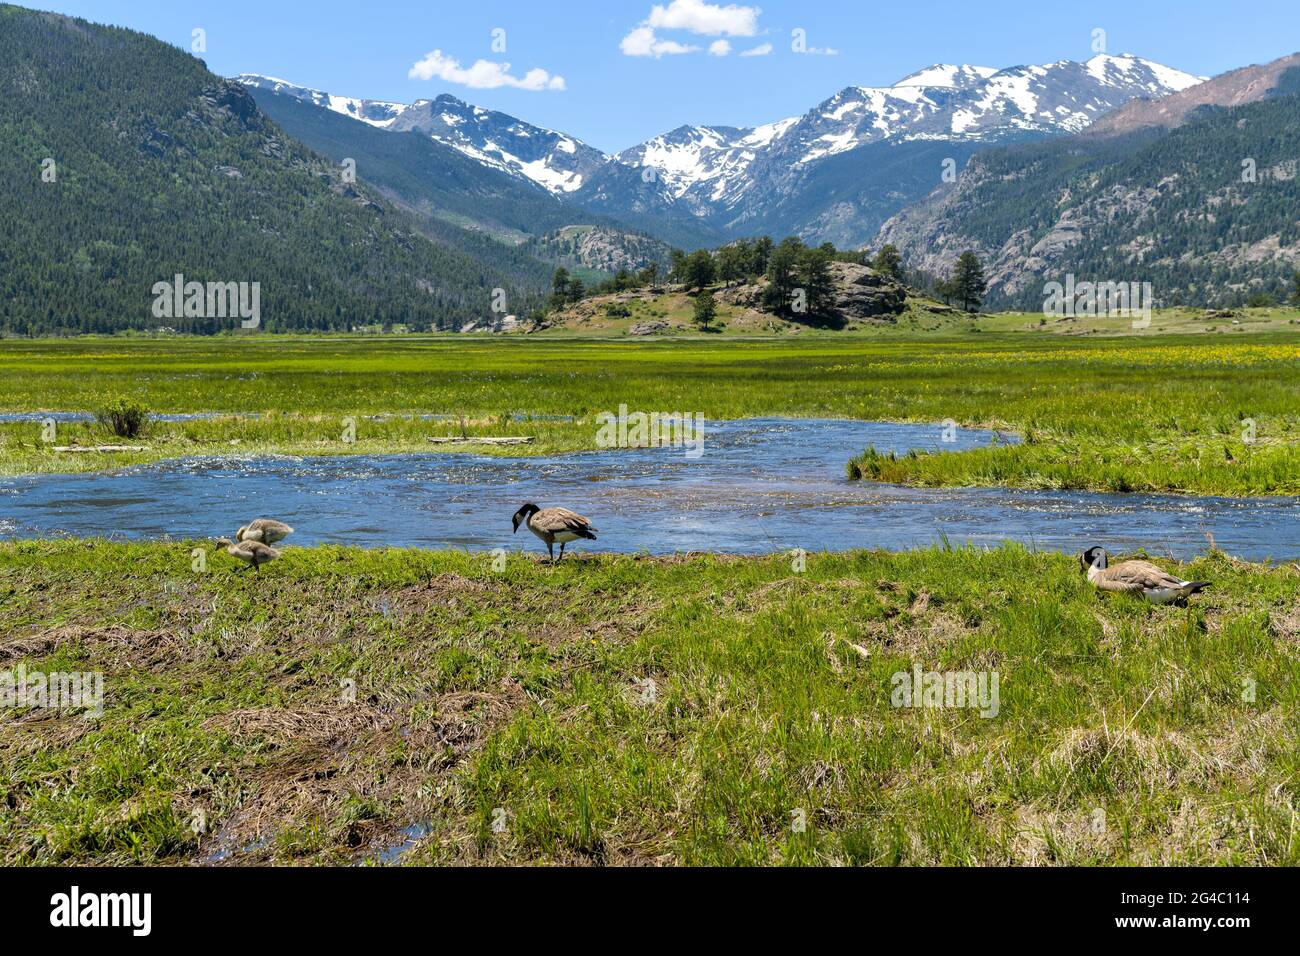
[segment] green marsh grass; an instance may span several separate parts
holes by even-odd
[[[104,717],[14,708],[0,715],[0,863],[372,863],[413,825],[429,827],[398,863],[807,864],[1300,864],[1297,805],[1300,794],[1300,571],[1241,563],[1215,552],[1174,570],[1215,583],[1188,608],[1157,607],[1090,589],[1073,559],[1014,547],[809,555],[803,574],[786,557],[658,559],[589,554],[554,565],[515,555],[495,574],[488,554],[293,546],[257,577],[213,553],[206,573],[191,572],[190,544],[128,544],[78,540],[0,543],[0,667],[104,672],[107,697]],[[1000,713],[988,720],[969,710],[891,708],[891,674],[913,668],[998,672]]]
[[[924,337],[689,340],[655,342],[522,338],[470,341],[445,336],[102,339],[0,342],[0,411],[91,411],[108,395],[124,395],[159,412],[256,413],[261,417],[152,423],[142,440],[149,452],[117,455],[67,455],[51,452],[35,422],[0,424],[0,474],[101,469],[169,457],[222,454],[337,454],[430,451],[427,436],[458,434],[462,415],[469,435],[532,435],[532,446],[488,450],[494,454],[545,454],[596,447],[595,413],[627,404],[631,409],[698,412],[713,420],[758,416],[829,417],[992,426],[1023,435],[1023,444],[865,464],[864,476],[915,484],[984,485],[1249,495],[1300,494],[1300,339],[1294,333],[1073,338],[1047,335],[989,333],[961,338]],[[59,442],[107,444],[105,431],[93,425],[60,426]],[[348,416],[357,419],[355,443],[341,439]],[[409,415],[452,415],[452,421],[424,421]],[[513,414],[572,417],[513,421]]]

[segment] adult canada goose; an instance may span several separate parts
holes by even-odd
[[[240,528],[236,535],[236,542],[253,541],[268,545],[273,544],[285,538],[295,530],[285,523],[274,519],[256,519],[249,524]]]
[[[1151,603],[1160,604],[1183,601],[1188,597],[1210,586],[1210,582],[1182,580],[1143,560],[1129,560],[1109,567],[1109,554],[1101,547],[1092,547],[1080,555],[1080,562],[1090,582],[1100,590],[1139,595]]]
[[[560,559],[562,559],[566,543],[580,538],[596,540],[596,532],[588,519],[567,509],[561,508],[540,509],[534,503],[526,503],[514,514],[512,521],[515,533],[522,522],[526,523],[529,529],[546,544],[552,561],[557,560],[553,551],[554,542],[560,542]]]
[[[260,566],[281,557],[281,552],[274,548],[255,540],[246,540],[236,543],[224,538],[220,538],[215,542],[218,546],[223,547],[229,555],[252,567],[258,574]]]

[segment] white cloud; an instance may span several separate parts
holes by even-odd
[[[534,68],[521,77],[512,76],[510,63],[498,63],[481,59],[468,68],[462,68],[458,60],[443,54],[440,50],[434,50],[413,65],[408,72],[408,78],[427,80],[435,78],[476,89],[491,89],[507,87],[533,91],[546,90],[562,91],[566,89],[566,82],[562,76],[552,75],[542,68]]]
[[[687,45],[659,38],[651,26],[639,26],[622,39],[619,47],[626,56],[651,56],[658,58],[664,55],[675,55],[697,52],[700,47]]]
[[[666,5],[654,4],[647,18],[630,31],[620,42],[620,48],[626,56],[655,57],[699,52],[699,46],[660,37],[657,30],[678,30],[698,35],[717,38],[707,46],[710,55],[724,57],[732,53],[731,43],[724,37],[753,37],[759,33],[758,21],[761,8],[734,4],[720,5],[698,0],[672,0]]]
[[[757,34],[760,8],[729,4],[725,6],[707,3],[702,0],[673,0],[667,6],[655,5],[645,23],[652,28],[679,29],[706,36],[728,36],[751,37]]]
[[[771,43],[764,43],[758,46],[741,52],[738,56],[745,57],[753,57],[770,55],[773,51],[773,47]]]

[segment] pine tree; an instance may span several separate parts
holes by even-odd
[[[701,249],[691,254],[685,261],[683,281],[688,289],[701,289],[709,285],[714,281],[716,272],[712,255],[707,250]]]
[[[552,291],[549,301],[550,309],[555,310],[561,310],[568,304],[569,286],[569,274],[566,268],[557,267],[553,275],[552,284]]]
[[[685,274],[687,259],[687,254],[681,249],[675,248],[670,251],[670,267],[668,277],[670,281],[681,282],[685,282]]]
[[[982,264],[973,251],[966,251],[958,258],[952,280],[954,295],[960,302],[964,311],[973,312],[978,310],[987,291],[987,283]]]
[[[708,330],[716,315],[716,303],[712,292],[704,291],[697,296],[694,301],[693,322],[701,330]]]
[[[36,97],[0,96],[0,326],[63,334],[169,327],[185,333],[214,334],[238,327],[229,317],[154,316],[149,289],[181,272],[187,281],[258,283],[263,330],[320,332],[388,321],[419,327],[456,326],[483,315],[494,288],[502,288],[520,313],[544,299],[549,270],[517,249],[389,205],[363,181],[343,190],[339,166],[279,130],[242,87],[214,75],[188,53],[143,34],[0,5],[0,89],[19,85]],[[58,180],[43,180],[35,164],[44,156],[57,157]],[[238,171],[237,179],[215,172]]]
[[[763,302],[767,309],[780,315],[791,315],[795,310],[795,293],[798,286],[798,270],[801,255],[805,247],[797,237],[789,237],[771,251],[767,264],[767,276],[769,281],[763,295]]]
[[[751,257],[750,243],[745,240],[740,240],[722,247],[718,252],[717,261],[718,277],[725,283],[741,282],[745,279]]]
[[[894,244],[885,244],[876,255],[871,266],[878,272],[901,281],[902,275],[902,260],[899,251]]]
[[[835,302],[835,286],[831,266],[834,259],[834,247],[828,244],[814,249],[806,249],[800,257],[798,278],[800,285],[805,291],[808,312],[813,315],[826,315],[833,309]]]
[[[755,279],[767,274],[770,259],[774,246],[772,239],[767,236],[763,236],[754,242],[750,250],[751,256],[748,271],[748,277]]]

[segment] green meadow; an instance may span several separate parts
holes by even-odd
[[[253,574],[207,544],[73,540],[0,542],[0,674],[102,673],[103,715],[0,698],[0,862],[7,864],[1079,864],[1300,864],[1296,803],[1300,766],[1300,569],[1249,564],[1216,551],[1169,570],[1214,584],[1184,609],[1095,592],[1072,558],[1015,547],[808,555],[805,568],[788,558],[573,556],[558,564],[461,552],[288,546],[281,559]],[[825,416],[989,426],[1022,439],[959,454],[883,456],[867,448],[845,467],[861,480],[1258,494],[1300,493],[1300,340],[1293,334],[1075,336],[988,332],[932,336],[705,337],[663,341],[407,337],[94,339],[0,342],[0,411],[91,411],[120,395],[163,413],[213,412],[218,418],[149,424],[136,454],[58,454],[33,422],[0,424],[0,471],[9,474],[100,468],[183,455],[426,451],[428,436],[533,436],[534,444],[497,452],[535,454],[593,447],[600,410],[697,411],[706,417]],[[996,707],[895,707],[899,676],[920,671],[997,677]],[[56,443],[81,446],[123,442],[95,424],[59,425]]]
[[[104,713],[0,707],[0,862],[7,864],[332,864],[356,862],[495,864],[1300,864],[1296,803],[1300,796],[1300,619],[1297,568],[1247,565],[1215,552],[1171,570],[1215,583],[1187,609],[1094,592],[1071,558],[1012,548],[810,554],[802,571],[787,558],[581,556],[556,565],[512,556],[498,572],[488,556],[445,552],[296,547],[255,576],[214,552],[204,572],[192,571],[191,544],[128,544],[86,541],[0,543],[0,668],[38,673],[102,672]],[[997,675],[996,707],[895,707],[898,676],[916,669]]]
[[[1262,495],[1300,493],[1300,335],[1278,331],[1267,333],[1072,336],[1010,332],[881,336],[821,334],[783,338],[700,337],[655,341],[407,336],[0,340],[0,411],[92,411],[117,395],[140,401],[159,413],[219,412],[221,418],[154,423],[138,441],[142,452],[75,454],[54,452],[51,446],[122,444],[97,424],[60,425],[55,442],[45,442],[38,423],[0,423],[0,474],[90,470],[179,456],[239,453],[340,454],[439,450],[428,436],[532,436],[533,445],[495,450],[507,454],[543,454],[595,447],[594,414],[626,404],[632,410],[695,411],[712,420],[760,416],[834,417],[990,426],[1019,435],[1024,441],[962,454],[881,457],[868,449],[848,468],[854,477],[903,483]]]

